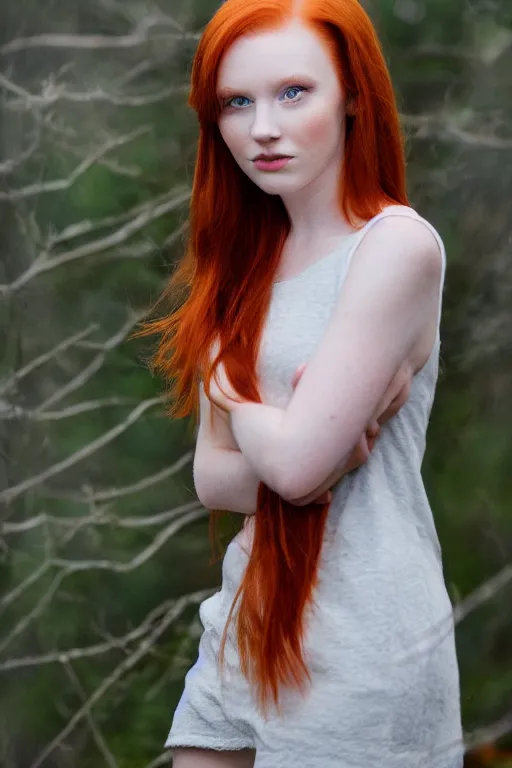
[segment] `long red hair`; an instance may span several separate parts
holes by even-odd
[[[265,194],[241,171],[223,141],[218,128],[219,107],[215,90],[221,60],[233,42],[244,34],[277,29],[295,18],[312,28],[327,45],[345,93],[353,100],[356,115],[348,117],[344,161],[339,184],[339,208],[349,221],[368,220],[389,204],[407,204],[404,150],[395,98],[389,75],[371,20],[356,0],[226,0],[204,30],[195,55],[189,103],[197,112],[200,130],[190,209],[190,232],[185,254],[160,299],[170,298],[179,305],[160,319],[145,323],[135,336],[158,333],[161,339],[149,365],[171,384],[169,414],[173,419],[199,412],[198,386],[201,379],[209,397],[211,376],[217,363],[222,360],[231,383],[243,398],[260,403],[256,366],[261,335],[281,252],[291,226],[281,198]],[[313,599],[328,505],[293,506],[260,482],[252,548],[245,573],[229,613],[226,630],[237,606],[236,634],[242,672],[253,685],[262,712],[273,702],[279,712],[279,688],[285,684],[303,690],[309,675],[303,652],[306,611]],[[209,354],[213,341],[219,340],[219,352],[213,360]],[[222,662],[226,635],[224,631],[220,651]],[[210,517],[213,527],[218,519],[214,510]]]

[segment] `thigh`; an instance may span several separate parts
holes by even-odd
[[[207,749],[187,748],[173,748],[173,768],[253,768],[255,757],[255,750],[249,749],[223,751]]]

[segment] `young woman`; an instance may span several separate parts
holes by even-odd
[[[399,121],[391,83],[371,22],[356,0],[226,0],[207,27],[198,46],[192,74],[191,102],[199,117],[200,133],[191,207],[189,248],[166,293],[176,297],[178,287],[188,294],[179,308],[144,331],[163,335],[152,364],[174,382],[172,416],[184,416],[200,406],[200,424],[194,467],[197,494],[206,507],[246,513],[249,521],[225,552],[221,590],[201,605],[202,634],[198,661],[189,672],[166,745],[173,748],[174,768],[242,766],[261,768],[370,768],[460,768],[463,759],[458,672],[451,605],[445,587],[439,542],[421,476],[426,433],[438,374],[439,328],[446,256],[438,233],[408,205]]]

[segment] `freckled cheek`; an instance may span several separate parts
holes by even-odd
[[[240,158],[240,155],[245,156],[246,152],[247,136],[247,131],[243,130],[242,126],[233,124],[226,123],[223,125],[219,122],[219,128],[224,141],[231,152],[236,158]]]
[[[340,129],[332,110],[316,111],[306,117],[296,126],[295,134],[302,145],[314,145],[327,147],[337,140]]]

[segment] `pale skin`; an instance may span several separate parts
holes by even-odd
[[[406,365],[414,374],[421,369],[428,358],[435,338],[441,262],[440,254],[431,243],[431,234],[415,221],[400,218],[399,222],[386,220],[379,222],[364,240],[345,281],[328,327],[285,410],[262,404],[238,402],[217,392],[212,396],[218,405],[230,411],[232,429],[236,442],[264,483],[288,500],[300,499],[317,488],[339,463],[346,463],[357,441],[374,414],[383,395],[399,369]]]
[[[424,366],[435,340],[442,260],[436,241],[422,222],[395,217],[377,223],[359,246],[324,337],[307,365],[296,371],[293,394],[286,410],[259,403],[236,402],[222,366],[218,370],[220,388],[212,382],[213,407],[203,395],[197,451],[205,458],[197,466],[206,467],[213,447],[233,451],[233,458],[244,460],[243,469],[296,505],[328,500],[327,492],[349,471],[367,460],[381,425],[395,414],[406,401],[412,377]],[[218,81],[218,95],[224,104],[218,124],[222,137],[242,170],[266,193],[282,196],[292,226],[275,280],[285,280],[302,272],[310,264],[333,250],[341,238],[355,230],[338,209],[338,175],[343,159],[346,114],[351,110],[328,51],[312,31],[296,22],[278,30],[258,33],[236,40],[223,59]],[[181,748],[172,751],[174,768],[248,768],[254,764],[254,750],[221,751]],[[289,155],[293,158],[281,171],[270,173],[256,169],[253,160],[261,152]],[[204,421],[212,406],[217,432],[209,433]]]

